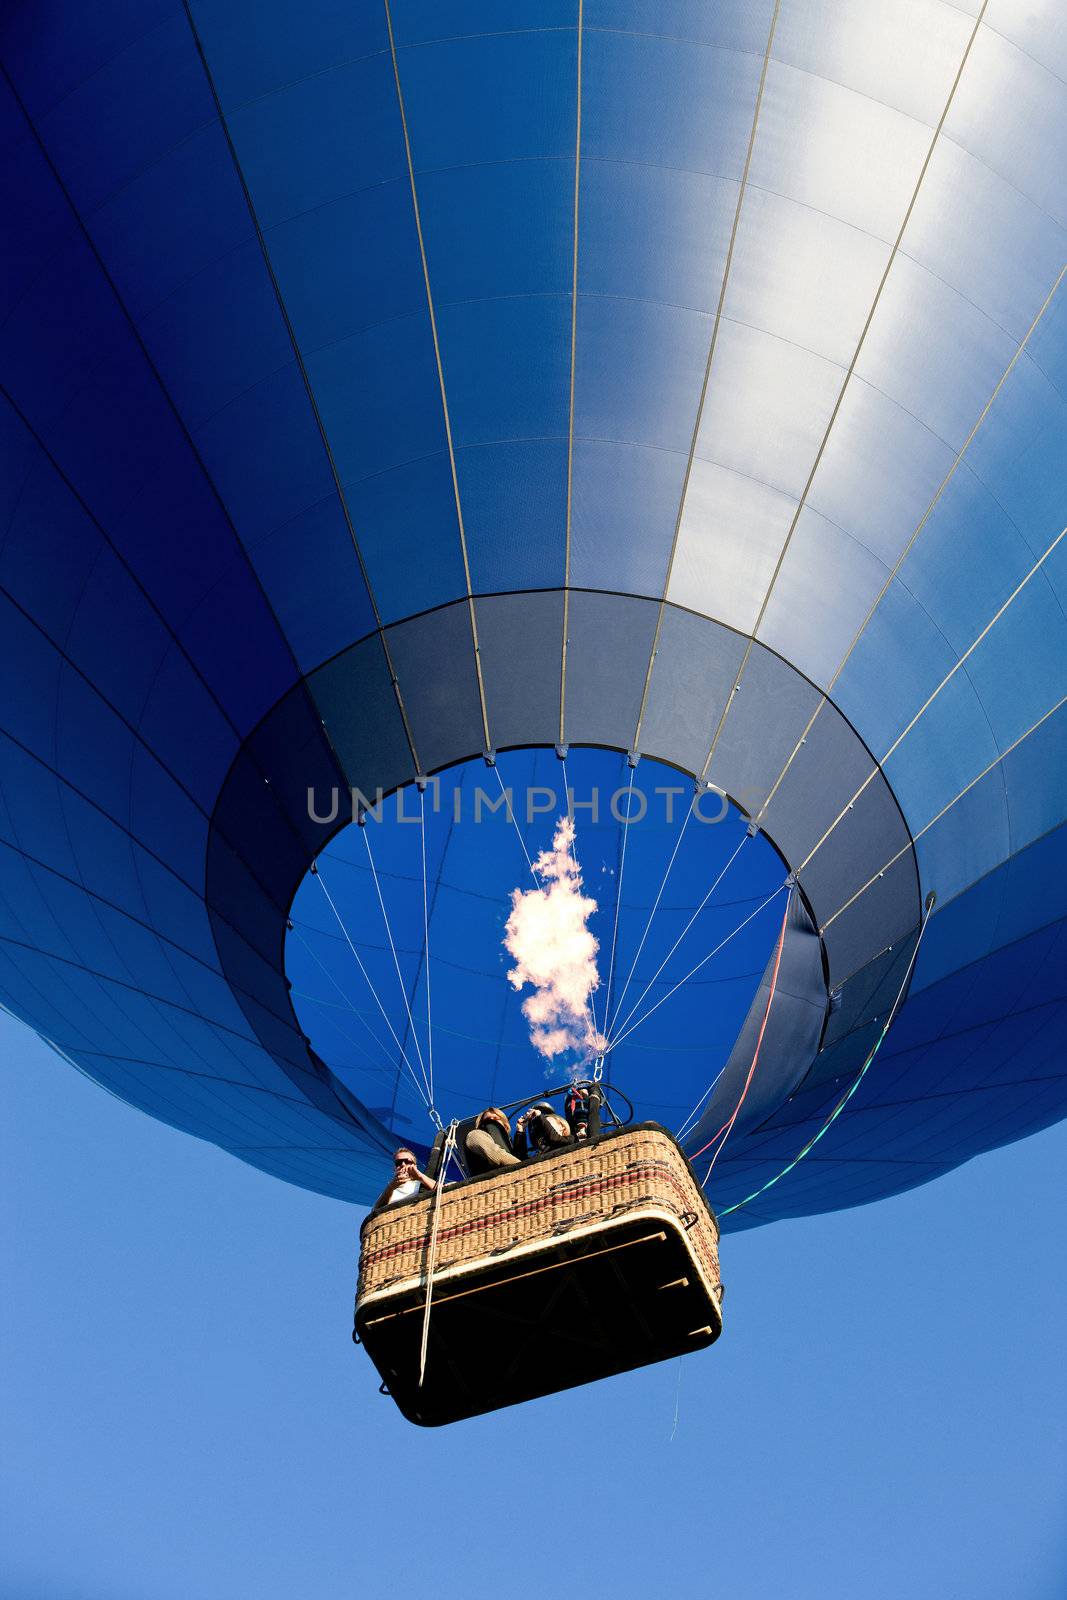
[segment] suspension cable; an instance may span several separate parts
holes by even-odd
[[[1067,272],[1066,265],[1060,271],[984,406],[871,604],[837,667],[827,682],[817,705],[781,771],[763,801],[755,820],[760,823],[822,712],[871,621],[930,519],[1013,370],[1021,358],[1031,337],[1048,309]]]
[[[418,1385],[422,1387],[426,1370],[434,1272],[435,1268],[441,1199],[445,1185],[445,1172],[455,1149],[458,1122],[454,1119],[448,1127],[444,1142],[432,1204],[430,1234],[428,1244],[426,1274],[426,1294],[423,1316]]]
[[[729,1060],[725,1061],[677,1130],[675,1137],[680,1143],[690,1130],[724,1073]]]
[[[1067,535],[1067,526],[1057,535],[969,646],[959,657],[944,677],[897,736],[883,756],[872,767],[866,778],[801,863],[798,872],[804,870],[852,808],[878,774],[883,773],[885,765],[934,702],[1041,568]]]
[[[357,1017],[376,1045],[381,1060],[391,1060],[390,1047],[382,1041],[365,1016],[352,1002],[351,998],[294,923],[293,932],[306,951],[338,993],[345,1009]],[[355,1040],[333,1017],[332,1023],[354,1047],[366,1055],[373,1071],[389,1077],[390,1069],[378,1063],[364,1045]],[[294,990],[294,998],[301,998],[319,1006],[328,1006],[332,1004],[309,994],[299,994]],[[420,1097],[424,1100],[418,1080],[414,1083],[420,1091]],[[401,1078],[404,1088],[408,1087],[406,1080]]]
[[[498,764],[492,768],[496,774],[501,791],[504,798],[508,817],[512,823],[531,874],[540,888],[541,881],[530,855],[523,835],[514,812],[511,793],[505,788]]]
[[[730,856],[670,949],[619,1026],[621,1031],[640,1006],[654,984],[722,882],[733,863],[750,836],[746,830]]]
[[[709,962],[784,890],[792,883],[791,875],[786,878],[746,917],[709,952],[642,1015],[612,1040],[611,1049],[615,1050],[663,1004]]]
[[[697,803],[698,791],[695,791],[662,878],[626,979],[608,1031],[615,1027],[622,1009],[630,983],[642,952],[687,828]]]
[[[705,1185],[734,1126],[755,1074],[777,986],[792,899],[792,890],[787,898],[779,935],[767,1001],[760,1027],[751,1064],[735,1108],[727,1121],[709,1141],[689,1159],[694,1160],[709,1149],[712,1144],[717,1144],[701,1186]]]
[[[616,899],[608,974],[605,996],[605,1033],[610,1011],[613,980],[626,858],[626,851],[630,828],[631,804],[635,767],[631,766],[627,794],[626,821],[623,826]]]
[[[581,864],[578,851],[576,822],[571,813],[571,793],[565,756],[560,756],[564,785],[564,810],[574,829],[574,838],[572,846],[573,858],[581,879]],[[593,991],[586,997],[586,1006],[592,1026],[592,1030],[597,1049],[603,1043],[604,1037],[597,1018]]]
[[[923,184],[951,109],[973,47],[983,23],[990,0],[981,0],[976,16],[945,103],[916,176],[914,187],[890,250],[854,350],[826,422],[814,459],[798,499],[757,614],[747,636],[741,662],[715,731],[701,777],[708,773],[728,716],[734,703],[802,516],[810,502],[811,492],[854,377],[880,302],[919,199]]]
[[[314,873],[324,893],[347,944],[367,984],[405,1065],[410,1073],[416,1089],[432,1119],[434,1114],[430,1099],[413,1068],[402,1043],[383,1004],[324,880],[321,870],[315,863]]]
[[[917,938],[902,981],[877,1040],[850,1086],[837,1102],[830,1114],[815,1134],[782,1170],[742,1200],[720,1212],[720,1217],[733,1213],[752,1202],[795,1169],[827,1132],[855,1093],[875,1058],[897,1014],[915,966],[920,946],[929,920],[934,898],[932,894],[928,896]]]
[[[377,896],[410,1029],[413,1042],[426,1088],[427,1099],[432,1118],[439,1122],[433,1104],[433,1096],[415,1026],[410,1003],[400,967],[397,951],[374,860],[366,824],[363,825],[362,832]]]
[[[885,862],[879,871],[870,878],[826,920],[819,932],[822,933],[851,906],[905,855],[962,799],[991,772],[1067,704],[1067,695],[1064,695],[1035,722],[1004,749],[973,778],[922,827],[914,833],[908,843]]]
[[[431,1106],[434,1102],[433,1045],[431,997],[428,882],[427,863],[425,789],[420,787],[422,886],[424,921],[424,962],[426,993],[427,1048],[429,1075],[429,1091]]]

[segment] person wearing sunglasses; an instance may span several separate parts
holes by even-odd
[[[377,1210],[415,1197],[421,1190],[432,1191],[436,1189],[436,1182],[418,1168],[414,1153],[406,1147],[402,1147],[394,1153],[394,1174],[372,1209]]]

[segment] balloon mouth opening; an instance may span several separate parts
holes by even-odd
[[[340,826],[301,883],[290,908],[284,965],[297,1018],[313,1049],[368,1114],[398,1137],[428,1144],[436,1124],[591,1073],[597,1067],[627,1090],[639,1117],[677,1128],[712,1074],[724,1065],[765,969],[781,916],[781,902],[758,908],[783,883],[786,869],[776,848],[728,797],[651,758],[632,766],[618,750],[527,748],[463,762],[392,793],[308,795],[309,813]]]

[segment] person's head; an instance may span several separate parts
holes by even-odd
[[[506,1115],[500,1108],[491,1106],[481,1111],[476,1119],[476,1127],[480,1129],[490,1122],[494,1123],[501,1127],[505,1132],[510,1133],[510,1124]]]
[[[550,1102],[544,1101],[535,1104],[532,1109],[537,1114],[553,1113],[553,1107]]]
[[[415,1165],[416,1161],[414,1153],[409,1149],[405,1147],[401,1147],[395,1152],[394,1159],[394,1166],[396,1170]]]

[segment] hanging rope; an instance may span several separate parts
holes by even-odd
[[[790,755],[763,802],[755,820],[760,823],[818,719],[829,702],[831,694],[914,546],[925,529],[955,474],[1050,305],[1067,273],[1067,265],[1060,270],[1037,313],[1018,345],[919,520],[871,604],[836,669],[827,681],[818,703]]]
[[[434,1103],[433,1042],[431,1000],[428,881],[427,864],[425,790],[420,788],[422,887],[424,919],[424,961],[426,992],[426,1015],[430,1102]]]
[[[367,984],[405,1065],[410,1073],[416,1089],[432,1119],[440,1126],[427,1091],[420,1082],[373,983],[324,880],[321,870],[316,865],[312,870],[324,893],[345,940]]]
[[[291,931],[337,992],[345,1009],[351,1011],[361,1022],[374,1042],[381,1056],[388,1058],[390,1053],[389,1048],[371,1026],[364,1014],[352,1003],[351,999],[302,933],[299,926],[294,923]],[[332,1009],[339,1009],[335,1003],[327,1001],[313,995],[294,990],[294,998],[306,999],[314,1004]],[[367,1054],[369,1061],[374,1059],[362,1044],[357,1046]]]
[[[684,1138],[701,1113],[704,1106],[722,1077],[729,1063],[727,1059],[723,1064],[679,1127],[675,1135],[679,1142]],[[771,992],[773,997],[774,982],[772,981]],[[766,1010],[769,1015],[770,999]],[[777,967],[774,976],[775,982],[777,975]],[[696,1154],[703,1154],[703,1149]],[[759,1038],[762,1039],[762,1030]],[[759,1046],[757,1042],[757,1052]]]
[[[746,831],[726,863],[699,904],[688,922],[649,981],[621,1024],[620,1031],[637,1011],[654,984],[722,882],[749,837]]]
[[[732,1114],[717,1134],[695,1153],[691,1160],[695,1160],[719,1140],[701,1185],[706,1185],[708,1179],[736,1121],[754,1077],[777,985],[792,898],[792,891],[787,899],[779,935],[766,1007],[762,1019],[751,1064],[739,1098]]]
[[[680,1355],[677,1359],[677,1372],[673,1421],[669,1440],[672,1444],[677,1434],[680,1410],[680,1397],[683,1363],[683,1359]]]
[[[687,828],[696,806],[697,796],[695,792],[677,838],[652,906],[634,958],[625,981],[621,995],[608,1031],[615,1026],[625,1000],[626,994],[642,952]]]
[[[803,871],[841,823],[849,814],[868,787],[883,770],[901,744],[935,701],[989,634],[993,628],[1048,560],[1067,535],[1066,526],[1056,536],[968,647],[959,657],[877,762],[872,767],[868,775],[797,868],[798,874]]]
[[[492,768],[496,774],[501,791],[505,801],[508,816],[513,825],[530,872],[538,886],[541,887],[541,881],[531,858],[513,809],[510,794],[504,785],[498,764]]]
[[[676,1132],[675,1136],[680,1144],[698,1118],[706,1102],[714,1090],[724,1073],[729,1062],[724,1062],[722,1066],[693,1107]]]
[[[415,1027],[412,1011],[401,971],[397,952],[371,848],[367,827],[365,823],[361,830],[390,949],[415,1049],[426,1088],[427,1101],[433,1118],[440,1128],[441,1124],[433,1105],[433,1094]]]
[[[593,996],[591,992],[587,997],[585,1003],[591,1025],[595,1047],[599,1048],[604,1041],[604,1036],[597,1017]],[[564,810],[569,820],[574,824],[574,819],[571,814],[571,794],[567,770],[566,756],[560,758],[564,783]],[[577,845],[577,832],[575,823],[575,836],[572,848],[573,858],[581,878],[581,865]]]
[[[641,1016],[618,1035],[610,1041],[610,1049],[615,1050],[639,1027],[643,1025],[655,1011],[669,999],[706,965],[774,900],[791,883],[788,877],[709,952]]]
[[[293,989],[292,997],[331,1011],[345,1010],[357,1017],[376,1045],[377,1058],[342,1026],[336,1016],[330,1018],[331,1023],[351,1045],[365,1057],[370,1071],[380,1075],[388,1080],[395,1077],[399,1063],[386,1067],[381,1062],[392,1061],[391,1049],[375,1032],[363,1012],[359,1010],[295,924],[293,932],[310,957],[337,991],[341,1002],[340,1006],[318,996]],[[408,1081],[400,1075],[398,1084],[410,1092]],[[417,1078],[415,1084],[425,1105]]]
[[[927,901],[918,936],[902,981],[877,1040],[850,1086],[837,1102],[830,1114],[816,1133],[786,1167],[742,1200],[724,1209],[719,1215],[728,1215],[751,1203],[794,1170],[828,1131],[857,1090],[875,1058],[897,1014],[915,966],[919,950],[929,919],[934,897],[929,895]]]
[[[436,1260],[436,1255],[441,1197],[445,1186],[445,1174],[448,1164],[454,1153],[458,1123],[454,1119],[448,1127],[442,1151],[431,1210],[431,1225],[427,1256],[426,1279],[426,1294],[423,1317],[420,1354],[419,1387],[422,1387],[426,1369],[433,1286],[433,1277]]]
[[[605,1032],[610,1011],[613,980],[626,858],[626,851],[630,829],[631,803],[635,769],[631,765],[627,795],[626,821],[623,826],[617,889],[608,974],[605,996]]]

